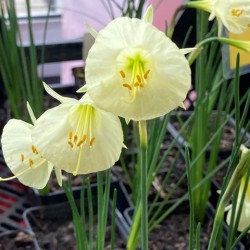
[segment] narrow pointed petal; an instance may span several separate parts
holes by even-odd
[[[143,19],[144,21],[152,24],[153,22],[153,11],[154,13],[153,7],[151,4],[147,9],[143,17]]]
[[[82,87],[75,92],[79,93],[83,93],[87,92],[87,86],[86,85]]]
[[[194,47],[195,48],[190,48],[180,49],[180,50],[184,55],[187,54],[188,54],[195,51],[200,50],[200,48]]]
[[[98,33],[93,27],[86,23],[85,26],[88,30],[91,35],[95,38],[97,37]]]
[[[62,184],[62,176],[61,169],[57,167],[54,167],[55,173],[59,187],[60,186],[61,188]]]
[[[28,101],[27,103],[26,106],[27,104],[27,109],[31,120],[33,124],[35,123],[36,119],[36,118],[32,109]]]
[[[66,97],[60,95],[52,89],[44,82],[43,81],[43,85],[46,91],[49,95],[53,97],[57,100],[62,103],[71,102],[73,102],[71,101],[75,99]]]

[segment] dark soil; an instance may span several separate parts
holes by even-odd
[[[224,153],[228,153],[227,156],[232,151],[234,140],[235,142],[235,126],[230,122],[228,122],[224,127],[222,132],[222,136],[220,140],[220,152]],[[173,115],[170,120],[170,121],[173,126],[177,131],[178,132],[181,128],[181,126],[177,118]],[[188,125],[187,129],[183,131],[182,135],[184,138],[184,140],[188,141],[188,136],[190,136],[191,132],[191,127]],[[218,127],[215,128],[213,124],[213,115],[211,118],[211,126],[209,130],[208,130],[212,137]],[[185,123],[189,117],[187,113],[186,115],[184,111],[183,113],[184,114],[180,116],[180,120],[181,119],[183,123]],[[245,138],[245,143],[248,139],[249,138]],[[249,140],[248,143],[249,145]]]
[[[36,236],[38,243],[42,250],[77,250],[74,229],[74,225],[72,219],[71,213],[68,212],[62,213],[62,211],[54,211],[54,215],[53,217],[51,211],[48,213],[41,211],[32,212],[32,216],[28,216],[28,218],[32,218],[32,224],[33,224],[32,228]],[[116,237],[115,244],[115,249],[119,250],[125,249],[125,243],[117,230],[115,236]],[[105,237],[105,246],[104,250],[110,250],[111,229],[111,225],[107,225],[106,230]],[[97,222],[97,218],[95,217],[94,225],[96,228]]]
[[[12,233],[4,235],[0,237],[0,250],[34,250],[34,246],[32,237],[28,234],[23,232],[20,232],[16,233]]]
[[[168,156],[166,161],[164,163],[162,170],[158,173],[156,175],[153,181],[152,186],[149,192],[149,200],[154,199],[155,195],[159,195],[160,198],[163,199],[167,197],[170,199],[175,199],[179,198],[185,194],[188,190],[186,177],[184,176],[186,171],[185,160],[184,158],[176,148],[173,148]],[[182,182],[181,180],[182,177]]]
[[[188,249],[189,239],[189,212],[188,207],[181,207],[176,210],[151,232],[149,236],[149,250],[184,250]],[[200,249],[202,250],[206,250],[207,248],[210,236],[209,237],[212,227],[212,221],[208,219],[203,223],[202,222],[200,240],[201,244]]]
[[[70,216],[67,213],[59,215],[55,219],[44,213],[39,214],[35,214],[35,223],[32,230],[34,231],[39,244],[42,250],[77,250],[74,235],[74,226]],[[149,235],[149,250],[184,250],[188,249],[189,235],[188,237],[189,225],[189,211],[187,206],[183,205],[178,208],[168,217],[159,224]],[[201,249],[205,250],[207,246],[212,226],[212,221],[208,220],[201,226]],[[115,250],[126,250],[126,243],[117,231],[116,233]],[[106,241],[104,250],[110,250],[110,235],[111,229],[108,224],[106,231]]]

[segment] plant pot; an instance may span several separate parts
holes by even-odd
[[[33,238],[30,234],[30,233],[22,231],[14,230],[12,231],[10,231],[3,233],[0,234],[0,249],[3,250],[34,250],[35,248],[35,246]]]
[[[13,230],[25,230],[26,226],[23,220],[22,214],[24,210],[31,206],[30,205],[26,196],[30,189],[21,184],[17,179],[6,182],[0,182],[0,218],[1,216],[0,223],[0,233],[1,233]],[[1,156],[1,150],[0,153],[0,176],[11,176],[9,169],[6,165],[4,160]]]
[[[222,138],[221,142],[220,146],[221,145],[219,153],[219,157],[224,158],[228,157],[231,153],[235,136],[234,131],[235,133],[235,126],[236,122],[233,118],[229,118],[229,120],[224,129]],[[180,128],[180,126],[177,119],[175,115],[172,115],[168,124],[168,130],[171,135],[175,138],[177,138],[177,145],[181,148],[186,147],[190,148],[190,145],[187,139],[187,135],[190,135],[190,126],[187,130],[180,134],[179,132]],[[192,111],[185,111],[183,112],[178,112],[178,114],[184,122],[188,120],[192,113]],[[249,142],[250,138],[250,134],[247,132],[244,139],[243,143]],[[242,136],[245,131],[243,128],[240,132]],[[207,153],[209,153],[210,149],[208,147]],[[215,110],[214,113],[216,112]]]
[[[120,182],[116,182],[116,183],[112,185],[111,190],[111,196],[110,207],[112,210],[112,194],[115,188],[117,191],[117,198],[115,212],[116,225],[123,239],[127,239],[129,234],[129,226],[128,222],[124,216],[125,210],[132,206],[133,206],[132,202],[130,198],[124,185]]]
[[[189,208],[189,204],[188,200],[186,200],[176,208],[157,226],[149,233],[149,249],[166,250],[184,249],[188,249],[189,239],[189,219],[190,215]],[[212,229],[212,225],[215,213],[215,210],[209,202],[208,204],[206,214],[206,216],[203,223],[201,223],[201,232],[200,237],[201,245],[200,249],[203,250],[207,249],[207,246],[209,242],[210,234]],[[133,207],[126,209],[124,216],[128,221],[131,226],[134,211]],[[224,224],[223,227],[222,245],[224,246],[226,242],[227,238],[227,234],[228,228],[226,224]],[[176,201],[173,200],[166,204],[166,205],[162,211],[163,214]],[[234,250],[244,250],[244,247],[240,242]],[[156,203],[153,207],[153,211],[160,205]],[[151,208],[149,205],[149,209]]]
[[[36,250],[47,249],[76,249],[76,243],[74,237],[74,227],[72,217],[72,213],[70,207],[68,203],[60,203],[55,205],[41,206],[34,207],[26,210],[24,214],[24,218],[27,224],[30,231],[33,232]],[[116,240],[117,248],[124,249],[125,245],[125,241],[122,234],[117,229],[116,234]],[[110,241],[107,236],[110,232],[110,226],[108,223],[107,227],[106,238],[106,245],[108,245]],[[93,199],[94,205],[94,211],[96,211],[96,199]],[[94,219],[95,220],[94,225],[97,225],[96,219],[97,221],[96,215]],[[88,219],[86,219],[86,226]],[[96,235],[93,236],[96,237]]]
[[[34,206],[43,205],[48,205],[55,204],[67,201],[67,198],[63,189],[63,188],[58,185],[56,177],[53,174],[50,178],[49,183],[49,191],[47,194],[43,194],[43,193],[36,189],[32,189],[33,192],[29,194],[29,199],[30,203]],[[82,175],[78,175],[72,178],[72,189],[75,199],[79,199],[80,197],[81,188],[82,182]],[[97,178],[96,174],[89,174],[88,177],[90,178],[90,182],[93,187],[97,187],[97,182],[96,178]],[[111,173],[111,187],[118,181],[117,176],[116,176]],[[67,179],[67,176],[62,177]]]

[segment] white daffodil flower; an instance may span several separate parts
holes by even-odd
[[[220,36],[223,24],[231,33],[239,34],[244,32],[250,25],[250,4],[249,0],[240,0],[242,1],[234,0],[203,0],[201,1],[190,1],[186,3],[186,7],[191,7],[201,9],[210,13],[211,13],[209,19],[211,22],[216,16],[218,23],[218,32]]]
[[[4,127],[1,140],[2,146],[3,155],[6,163],[9,168],[14,175],[14,176],[7,178],[0,178],[0,181],[7,181],[16,178],[18,178],[21,183],[27,186],[35,188],[40,189],[44,188],[48,182],[50,176],[53,169],[53,165],[40,155],[40,153],[34,145],[31,137],[31,133],[35,126],[20,120],[15,119],[11,119]]]
[[[94,44],[90,50],[87,58],[85,68],[86,88],[89,94],[98,107],[122,117],[128,120],[133,120],[137,121],[151,119],[164,115],[178,106],[181,106],[191,85],[191,73],[189,65],[182,51],[162,32],[156,29],[150,22],[152,14],[152,10],[146,12],[147,16],[142,20],[125,17],[118,18],[114,20],[98,33]]]
[[[243,205],[241,213],[238,227],[238,231],[242,231],[247,227],[250,225],[250,182],[249,180],[243,203]],[[240,186],[239,193],[237,199],[237,203],[236,214],[237,212],[242,198],[244,187],[246,182],[246,178],[244,176],[241,181]],[[228,212],[226,220],[228,225],[230,225],[232,213],[232,206],[231,206]]]
[[[238,226],[238,231],[242,231],[247,227],[250,225],[250,183],[249,179],[247,184],[246,183],[247,180],[246,175],[244,175],[241,180],[240,183],[239,193],[238,193],[236,209],[236,215],[239,208],[240,204],[243,197],[243,193],[245,186],[246,185],[247,185],[241,213]],[[232,213],[232,205],[229,205],[228,213],[227,216],[226,220],[228,225],[230,225]],[[241,145],[241,149],[240,147],[242,153],[241,158],[243,154],[249,153],[249,149],[247,148],[243,145]]]
[[[60,105],[45,112],[35,123],[35,127],[33,131],[32,136],[35,145],[42,154],[56,166],[70,173],[77,174],[84,174],[101,171],[110,168],[119,158],[123,144],[123,134],[120,121],[118,117],[112,114],[96,108],[93,102],[86,93],[79,101],[72,98],[66,98],[59,95],[51,89],[44,83],[45,90],[52,96],[62,102]]]

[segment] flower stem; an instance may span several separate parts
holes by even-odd
[[[147,250],[148,248],[148,210],[147,189],[147,126],[146,121],[140,121],[139,124],[140,147],[141,154],[140,165],[140,170],[141,178],[140,182],[141,200],[141,249],[143,250]]]
[[[208,250],[213,250],[218,232],[223,219],[224,212],[227,205],[232,195],[238,186],[241,180],[241,179],[246,173],[248,169],[250,160],[250,150],[249,152],[244,154],[241,158],[241,159],[236,168],[223,195],[218,206],[214,221],[214,223],[209,243]]]

